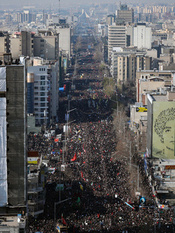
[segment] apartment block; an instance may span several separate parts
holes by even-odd
[[[126,6],[128,5],[123,4],[121,5],[120,6],[120,10],[117,10],[116,14],[116,18],[119,19],[125,20],[123,21],[126,23],[134,23],[134,10],[132,9],[130,9]]]
[[[136,27],[134,27],[134,46],[135,46],[139,49],[151,49],[152,35],[151,27],[147,27],[145,23],[138,23]]]
[[[109,26],[108,29],[108,61],[110,61],[111,57],[111,53],[114,47],[126,47],[126,26],[124,25],[114,25],[116,24]]]
[[[152,60],[152,58],[147,56],[146,55],[146,51],[139,51],[134,48],[113,48],[113,50],[111,54],[111,63],[110,70],[112,77],[116,80],[117,84],[119,82],[123,83],[129,81],[135,81],[136,77],[136,71],[140,69],[140,68],[144,69],[151,68]]]
[[[25,216],[27,212],[27,171],[26,173],[27,165],[26,154],[27,150],[26,139],[27,132],[26,117],[26,83],[25,66],[21,65],[8,65],[4,66],[0,66],[0,136],[0,208],[0,216],[6,216],[0,224],[0,232],[15,232],[18,228],[18,232],[25,232],[26,223]],[[8,224],[10,220],[11,224]]]
[[[40,57],[46,60],[58,60],[59,56],[59,35],[57,34],[55,35],[52,31],[44,30],[39,30],[39,33],[36,35],[35,36],[33,40],[34,42],[34,56],[36,57]]]
[[[42,125],[43,123],[47,123],[51,120],[55,121],[57,118],[58,105],[59,77],[59,69],[58,62],[51,64],[38,64],[33,66],[29,66],[28,68],[27,75],[27,82],[28,96],[27,100],[28,112],[29,113],[35,114],[36,125]],[[39,58],[34,60],[34,64],[37,64],[36,60],[40,60]]]
[[[19,59],[20,56],[29,56],[29,57],[33,56],[33,40],[34,34],[30,32],[24,31],[20,31],[22,32],[16,32],[10,36],[10,50],[13,59]]]

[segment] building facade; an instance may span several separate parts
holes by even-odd
[[[27,161],[26,157],[27,151],[26,137],[27,133],[26,116],[26,79],[25,66],[21,65],[8,65],[6,66],[1,66],[0,69],[0,129],[0,151],[4,153],[0,153],[0,215],[4,216],[8,214],[11,219],[11,222],[14,222],[14,227],[4,220],[4,225],[0,225],[0,231],[7,230],[11,232],[16,229],[21,229],[21,232],[25,232],[25,221],[23,218],[27,212],[27,165]],[[17,215],[20,214],[20,218],[17,222]],[[21,225],[21,219],[23,219],[23,223]]]
[[[113,49],[113,47],[126,47],[126,27],[123,25],[112,25],[108,27],[108,61],[110,61],[111,57],[111,53]]]
[[[147,27],[145,23],[138,23],[136,27],[134,27],[134,46],[135,46],[139,49],[151,49],[152,35],[151,27]]]

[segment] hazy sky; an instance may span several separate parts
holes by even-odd
[[[57,8],[59,4],[59,0],[0,0],[0,5],[4,10],[4,6],[6,8],[18,7],[20,9],[24,6],[29,6],[34,5],[38,7],[38,6],[44,9],[49,8]],[[88,5],[94,3],[118,3],[118,5],[120,1],[112,0],[60,0],[60,7],[65,8],[69,7],[76,6],[84,4]],[[134,3],[140,3],[151,4],[149,3],[156,4],[166,4],[164,0],[127,0],[123,1],[121,0],[121,3],[125,4]],[[168,3],[174,3],[174,0],[168,0]]]

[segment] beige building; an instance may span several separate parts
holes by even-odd
[[[11,52],[10,51],[9,36],[8,32],[2,32],[1,30],[0,35],[0,53],[2,54]]]
[[[12,35],[11,34],[10,41],[10,50],[13,59],[17,59],[21,56],[29,56],[29,57],[33,56],[33,40],[34,34],[30,32],[24,31],[20,32],[17,32]]]
[[[55,34],[51,31],[45,30],[40,30],[38,35],[35,35],[34,40],[34,56],[36,57],[40,57],[47,60],[58,60],[59,56],[59,36],[58,34],[54,35]]]
[[[120,8],[120,10],[117,10],[116,14],[118,19],[120,19],[124,20],[125,23],[134,23],[134,10],[132,9],[130,9],[126,6],[128,5],[121,5]]]
[[[152,62],[152,58],[144,55],[147,53],[143,51],[138,51],[135,49],[130,48],[125,49],[121,48],[114,48],[111,54],[111,64],[110,71],[112,76],[116,81],[117,82],[121,82],[123,83],[129,81],[134,81],[136,78],[136,71],[140,69],[150,69],[151,67]]]
[[[142,70],[136,72],[136,100],[137,102],[141,102],[145,105],[147,105],[147,99],[146,95],[149,93],[159,93],[157,94],[164,93],[165,89],[171,86],[173,80],[174,72],[169,70],[165,71],[151,70]]]

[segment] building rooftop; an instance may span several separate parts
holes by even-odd
[[[26,220],[24,218],[16,216],[3,216],[1,217],[0,218],[0,229],[6,227],[19,227],[19,224],[23,224],[25,225]]]

